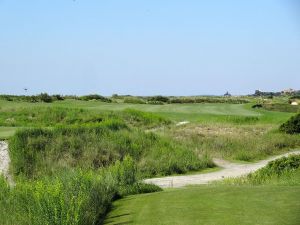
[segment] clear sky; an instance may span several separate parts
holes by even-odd
[[[269,91],[290,88],[300,89],[300,5],[297,0],[122,0],[0,0],[0,93],[23,94],[23,87],[29,88],[29,95],[42,92],[66,94],[82,94],[97,93],[105,95],[117,94],[150,95],[181,95],[224,94],[227,90],[233,94],[246,94],[258,89]]]

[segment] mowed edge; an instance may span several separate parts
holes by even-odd
[[[109,214],[105,222],[106,225],[118,224],[149,225],[183,225],[212,225],[216,224],[221,225],[241,225],[256,224],[265,225],[270,224],[293,225],[300,224],[300,204],[299,200],[300,192],[300,186],[217,186],[197,186],[179,189],[169,190],[163,192],[133,196],[128,197],[115,202],[113,206],[113,210]]]

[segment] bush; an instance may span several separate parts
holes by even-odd
[[[286,122],[279,127],[280,131],[290,134],[299,134],[300,132],[300,113],[292,117]]]
[[[143,99],[136,97],[127,97],[124,99],[124,103],[133,104],[146,104],[146,103]]]
[[[60,101],[64,100],[64,97],[58,94],[54,95],[51,97],[55,100]]]
[[[300,168],[300,155],[292,155],[288,157],[283,157],[279,159],[269,162],[266,167],[263,168],[255,172],[250,174],[245,178],[243,182],[245,183],[258,184],[262,184],[274,182],[280,182],[281,177],[284,179],[285,176],[288,176]]]
[[[160,102],[165,103],[169,102],[170,99],[168,97],[162,96],[152,96],[154,97],[149,97],[146,99],[150,102]]]
[[[50,96],[46,93],[42,93],[37,97],[40,98],[41,101],[47,103],[51,103],[53,100],[51,96]]]
[[[90,94],[92,95],[88,95],[79,97],[80,100],[88,101],[92,100],[96,100],[104,102],[108,102],[108,103],[112,102],[111,99],[107,98],[97,94]]]

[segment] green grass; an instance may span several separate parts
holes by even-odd
[[[0,127],[0,140],[7,139],[15,134],[15,133],[18,128],[16,127]]]
[[[300,195],[300,155],[292,155],[288,157],[284,157],[268,163],[266,167],[244,177],[215,182],[211,185],[197,186],[192,186],[180,189],[168,189],[161,193],[133,196],[115,202],[112,212],[108,215],[105,224],[107,225],[120,224],[145,225],[149,224],[166,225],[170,224],[201,225],[215,224],[224,225],[270,224],[295,225],[300,223],[300,205],[298,196]]]
[[[10,141],[10,153],[12,164],[12,170],[15,175],[24,175],[28,178],[34,178],[42,176],[46,174],[51,175],[55,174],[57,170],[71,168],[96,169],[108,166],[118,160],[122,160],[126,155],[130,155],[137,163],[141,176],[169,175],[175,173],[182,173],[213,167],[210,157],[198,157],[195,153],[178,142],[151,133],[136,129],[131,129],[117,122],[112,121],[93,126],[62,127],[51,129],[39,129],[41,128],[19,130],[16,134]]]
[[[143,111],[159,113],[167,115],[177,120],[189,120],[187,119],[195,120],[200,119],[199,115],[229,115],[252,116],[259,116],[260,113],[244,107],[244,105],[238,104],[215,103],[199,104],[171,104],[161,105],[139,104],[113,103],[107,103],[90,101],[68,100],[60,101],[47,104],[48,103],[37,103],[15,102],[11,102],[0,100],[0,108],[3,109],[21,108],[36,107],[57,107],[80,108],[99,111],[120,111],[125,109],[130,108]]]
[[[193,187],[164,191],[164,192],[127,197],[114,203],[112,212],[108,215],[105,224],[108,225],[124,224],[141,225],[183,225],[230,225],[251,225],[255,224],[266,225],[276,224],[285,225],[293,225],[300,224],[300,206],[299,202],[300,190],[299,186],[290,187],[272,186],[243,187],[211,186],[201,186],[199,187]]]

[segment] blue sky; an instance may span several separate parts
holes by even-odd
[[[222,94],[228,91],[234,94],[243,94],[252,93],[255,89],[270,90],[280,90],[291,87],[300,90],[300,4],[295,0],[141,0],[39,0],[0,0],[0,93],[23,94],[23,88],[27,86],[30,95],[42,92],[68,94],[78,94],[99,93],[105,95],[113,94],[154,95],[158,94],[169,95]]]

